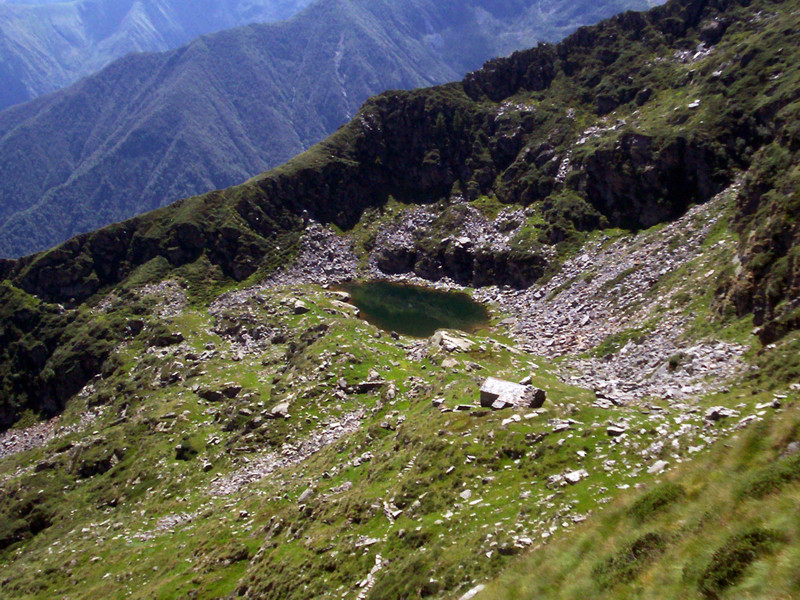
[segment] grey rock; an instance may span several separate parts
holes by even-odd
[[[270,418],[282,418],[286,419],[290,418],[289,409],[290,406],[288,402],[283,402],[273,407],[266,415]]]
[[[214,389],[198,389],[196,392],[198,396],[210,402],[217,402],[222,401],[225,397],[221,391]]]
[[[492,407],[498,400],[509,406],[537,408],[541,407],[546,399],[546,391],[531,386],[518,384],[493,377],[489,377],[484,382],[480,390],[480,402],[483,407]]]
[[[782,457],[790,456],[796,454],[800,451],[800,442],[796,441],[792,441],[794,442],[789,443],[786,448],[784,452],[782,453]]]
[[[310,487],[303,492],[301,494],[298,498],[298,503],[303,504],[309,501],[315,494],[314,488]]]
[[[570,423],[565,421],[557,421],[553,426],[553,433],[560,433],[571,429],[572,428]]]
[[[387,383],[382,380],[368,380],[355,384],[354,389],[356,393],[361,394],[367,393],[381,388]]]
[[[659,474],[663,472],[669,465],[669,463],[663,460],[657,461],[646,470],[650,474]]]
[[[293,310],[294,314],[299,315],[306,314],[311,310],[306,303],[300,300],[296,300],[293,305]]]
[[[564,479],[569,483],[575,485],[583,479],[589,477],[589,473],[584,469],[570,472],[564,474]]]
[[[734,417],[740,415],[737,411],[720,406],[716,406],[709,409],[705,414],[704,419],[707,421],[715,422],[720,420],[726,418]]]
[[[449,352],[467,352],[472,349],[474,344],[469,340],[455,335],[443,330],[439,330],[430,339],[428,343],[429,348],[436,350],[440,349]]]
[[[170,333],[158,334],[151,339],[151,345],[157,347],[165,347],[178,344],[184,341],[184,337],[182,333],[178,332],[172,332]]]
[[[756,405],[756,410],[762,410],[767,408],[780,409],[781,405],[780,399],[776,398],[769,402]]]
[[[502,399],[498,399],[494,401],[491,405],[492,410],[502,410],[513,407],[514,405],[507,401]]]
[[[236,397],[242,390],[242,386],[232,382],[225,383],[220,391],[225,397],[231,399]]]

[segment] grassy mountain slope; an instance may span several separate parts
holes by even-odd
[[[774,49],[773,35],[791,42],[790,28],[752,31],[742,18],[707,30],[708,6],[671,6],[641,15],[629,13],[574,35],[557,46],[543,46],[490,63],[461,83],[420,91],[384,94],[369,101],[353,121],[327,140],[284,166],[241,186],[180,202],[159,211],[77,238],[40,255],[0,264],[3,273],[17,286],[50,302],[78,302],[121,281],[158,257],[173,266],[209,263],[215,272],[239,281],[269,270],[291,252],[302,229],[302,213],[347,229],[356,224],[366,208],[384,205],[389,195],[408,203],[447,197],[473,200],[484,195],[541,209],[541,221],[517,233],[506,259],[520,265],[540,262],[541,250],[551,243],[567,244],[577,232],[602,226],[645,227],[679,215],[692,202],[703,201],[727,185],[738,171],[776,146],[791,153],[793,120],[786,117],[796,110],[796,70],[791,51],[761,53],[751,60],[741,59],[738,39],[765,39],[764,49]],[[744,267],[720,285],[741,315],[751,307],[735,298],[765,298],[756,316],[759,325],[780,321],[792,303],[796,272],[788,259],[766,252],[754,266],[743,245]],[[444,232],[419,242],[401,268],[436,277],[443,273],[424,268],[447,254]],[[699,63],[683,62],[684,53],[695,54],[702,37],[714,44]],[[752,201],[757,206],[787,202],[790,196],[766,193]],[[766,234],[759,228],[753,236],[742,234],[743,244],[756,244]],[[537,270],[507,282],[524,285],[537,275]],[[781,275],[782,287],[770,288],[770,274]],[[775,73],[781,76],[765,94],[762,89]],[[792,219],[775,222],[791,229]],[[41,355],[43,366],[54,347]]]
[[[0,256],[18,256],[47,248],[74,235],[162,206],[179,198],[230,186],[282,163],[322,139],[348,120],[368,97],[387,89],[412,88],[456,79],[491,57],[569,32],[580,24],[594,21],[628,7],[646,7],[646,2],[621,1],[542,4],[535,2],[431,2],[427,0],[406,0],[398,2],[323,1],[288,23],[251,26],[205,37],[171,53],[128,56],[67,90],[3,112],[0,121]]]
[[[0,4],[0,80],[3,90],[0,94],[0,109],[24,102],[66,86],[102,68],[112,61],[131,52],[161,51],[177,47],[199,35],[254,22],[270,22],[288,18],[308,4],[310,0],[262,0],[254,2],[224,1],[183,2],[176,0],[150,0],[143,2],[100,0],[84,0],[77,2],[9,2]]]
[[[798,592],[796,565],[800,543],[796,509],[800,501],[797,477],[798,414],[795,408],[732,437],[727,443],[716,446],[710,454],[682,466],[644,491],[625,498],[608,507],[601,515],[509,567],[509,572],[476,598],[667,598],[794,598]]]
[[[798,395],[800,334],[791,323],[797,281],[794,201],[799,13],[794,2],[680,0],[640,15],[629,13],[580,31],[556,46],[547,45],[492,62],[457,85],[376,96],[338,133],[282,167],[235,188],[196,197],[72,240],[43,254],[0,263],[2,418],[11,428],[0,437],[0,555],[5,593],[14,598],[52,597],[455,598],[492,579],[481,597],[774,598],[797,596]],[[379,332],[322,283],[380,275],[466,286],[492,307],[490,328],[462,337],[457,347]],[[483,410],[475,406],[480,384],[490,374],[517,381],[527,376],[549,396],[542,410]]]

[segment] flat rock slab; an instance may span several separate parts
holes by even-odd
[[[538,408],[542,406],[546,399],[546,391],[530,385],[523,385],[503,380],[493,377],[488,377],[480,388],[480,398],[481,406],[494,408],[495,410],[512,407]]]

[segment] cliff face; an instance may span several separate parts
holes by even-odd
[[[797,220],[800,209],[800,173],[796,156],[800,143],[794,119],[800,117],[797,104],[782,112],[782,117],[787,118],[775,142],[759,151],[747,176],[739,200],[736,226],[741,236],[739,256],[740,263],[739,274],[731,288],[731,296],[741,314],[752,312],[759,336],[765,344],[774,342],[800,326],[800,225]]]
[[[198,16],[206,25],[239,22],[244,5],[250,5],[249,16],[256,23],[204,36],[167,53],[129,54],[67,88],[0,113],[0,256],[15,257],[41,251],[75,236],[165,205],[181,198],[233,186],[282,163],[323,139],[352,117],[367,98],[388,89],[411,89],[457,80],[488,58],[526,47],[538,39],[559,39],[582,24],[592,23],[625,9],[646,7],[648,0],[548,0],[545,12],[540,1],[457,0],[319,0],[288,22],[258,24],[259,3],[213,0],[182,7],[182,17]],[[148,12],[171,14],[176,3],[163,0],[127,1],[150,6]],[[292,13],[296,2],[265,3]],[[59,10],[76,11],[82,3],[58,3]],[[220,3],[226,4],[226,18],[216,18]],[[0,65],[0,106],[2,102],[3,73]],[[0,3],[0,41],[4,23]],[[60,38],[51,30],[42,37]],[[85,60],[79,66],[95,71]],[[138,22],[147,30],[147,18]]]

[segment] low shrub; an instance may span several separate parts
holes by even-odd
[[[700,578],[698,586],[701,593],[705,598],[716,599],[724,590],[737,583],[741,578],[748,566],[760,558],[772,552],[782,539],[781,535],[774,531],[757,528],[752,528],[729,538],[724,544],[715,551]]]

